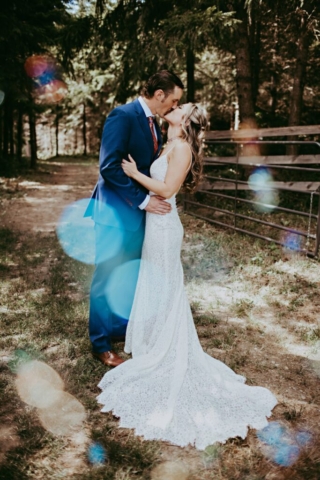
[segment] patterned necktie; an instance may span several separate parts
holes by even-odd
[[[154,151],[154,155],[157,152],[158,148],[158,142],[157,138],[155,134],[154,127],[154,121],[152,116],[149,116],[148,119],[151,132],[153,141]]]

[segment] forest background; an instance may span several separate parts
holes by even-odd
[[[86,155],[98,153],[101,134],[105,119],[111,109],[136,97],[145,80],[155,71],[165,68],[171,69],[182,78],[186,86],[184,101],[201,102],[208,110],[212,130],[226,130],[234,127],[235,110],[239,105],[240,127],[277,127],[291,125],[320,124],[320,89],[319,85],[320,61],[320,3],[314,0],[70,0],[15,0],[2,3],[0,14],[0,144],[0,169],[4,174],[25,165],[36,167],[37,159],[63,155]],[[26,61],[34,55],[50,57],[56,64],[56,77],[65,83],[67,89],[58,97],[39,95],[39,83],[26,73]]]

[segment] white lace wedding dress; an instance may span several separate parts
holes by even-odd
[[[120,420],[120,426],[135,429],[135,433],[147,439],[165,440],[180,446],[191,444],[201,450],[216,442],[225,442],[228,438],[238,436],[246,438],[248,426],[257,429],[265,427],[268,423],[266,419],[278,401],[267,388],[244,385],[245,378],[236,374],[227,366],[204,352],[199,341],[183,283],[183,272],[180,258],[183,230],[177,211],[174,196],[169,200],[172,206],[172,212],[164,216],[147,213],[145,237],[138,282],[133,306],[126,334],[125,351],[133,354],[131,359],[105,374],[99,385],[103,392],[98,397],[98,402],[103,404],[102,412],[112,411]],[[151,165],[151,176],[163,182],[167,169],[167,155],[162,155]]]

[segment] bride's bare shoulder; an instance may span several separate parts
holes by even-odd
[[[187,160],[189,160],[191,156],[191,149],[187,141],[181,141],[177,142],[168,154],[168,156],[170,160],[175,159],[179,159],[184,158]]]

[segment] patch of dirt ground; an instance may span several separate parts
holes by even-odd
[[[57,161],[53,162],[43,162],[36,176],[36,180],[28,180],[24,178],[2,179],[1,184],[5,194],[1,202],[1,221],[2,225],[14,230],[36,232],[51,232],[55,230],[60,216],[64,208],[71,203],[82,198],[89,198],[98,177],[98,166],[91,163],[65,163]]]

